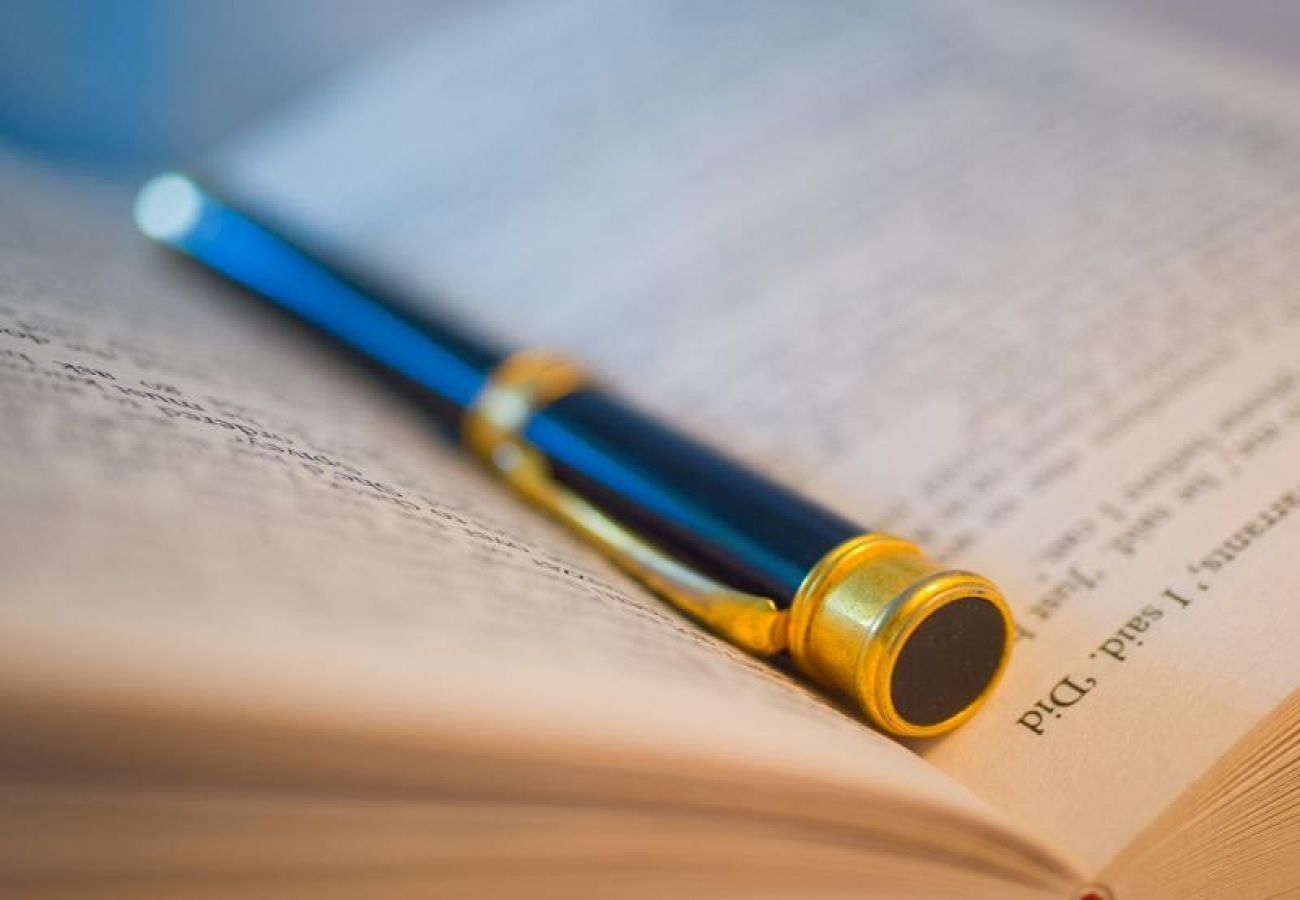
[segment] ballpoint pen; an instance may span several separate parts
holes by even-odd
[[[143,232],[312,324],[417,391],[434,414],[495,474],[685,614],[747,651],[767,658],[787,652],[798,669],[814,681],[854,697],[872,724],[893,735],[922,737],[943,733],[966,721],[987,698],[1005,667],[1014,634],[1010,614],[1000,591],[981,575],[938,567],[909,541],[860,527],[639,412],[598,385],[571,359],[536,349],[504,354],[423,304],[404,303],[391,289],[325,260],[224,199],[192,176],[168,172],[147,183],[136,201],[136,223]]]

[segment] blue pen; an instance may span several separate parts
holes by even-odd
[[[853,697],[871,722],[891,735],[924,737],[941,734],[966,721],[986,699],[1005,668],[1014,632],[1009,611],[997,587],[978,574],[942,569],[906,540],[859,526],[657,422],[600,387],[572,360],[541,350],[504,352],[366,277],[332,264],[223,200],[193,177],[169,172],[147,183],[136,202],[139,229],[327,333],[418,393],[437,418],[496,475],[537,506],[569,527],[685,614],[752,653],[769,658],[785,652],[810,679]]]

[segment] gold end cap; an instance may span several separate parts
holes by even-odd
[[[794,661],[810,676],[855,698],[873,723],[897,736],[926,737],[945,733],[969,719],[988,697],[1005,669],[1014,635],[1009,609],[999,590],[989,580],[970,572],[941,569],[910,542],[889,535],[874,533],[853,538],[833,550],[812,569],[800,587],[790,611],[789,644]]]

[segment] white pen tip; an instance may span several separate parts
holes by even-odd
[[[188,178],[179,174],[167,173],[157,176],[146,183],[137,196],[134,207],[134,216],[137,228],[148,237],[165,242],[172,242],[182,237],[193,228],[199,217],[202,206],[202,197],[196,185]]]

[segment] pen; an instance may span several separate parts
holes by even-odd
[[[657,422],[606,391],[572,360],[540,349],[503,353],[438,313],[400,299],[390,289],[320,258],[187,175],[168,172],[147,183],[136,200],[135,217],[140,231],[298,316],[357,352],[418,393],[433,412],[489,470],[689,617],[751,653],[768,658],[784,653],[813,681],[851,696],[875,726],[896,736],[936,736],[965,722],[987,698],[1005,668],[1014,632],[1009,611],[996,585],[977,574],[940,568],[909,541],[859,526]]]

